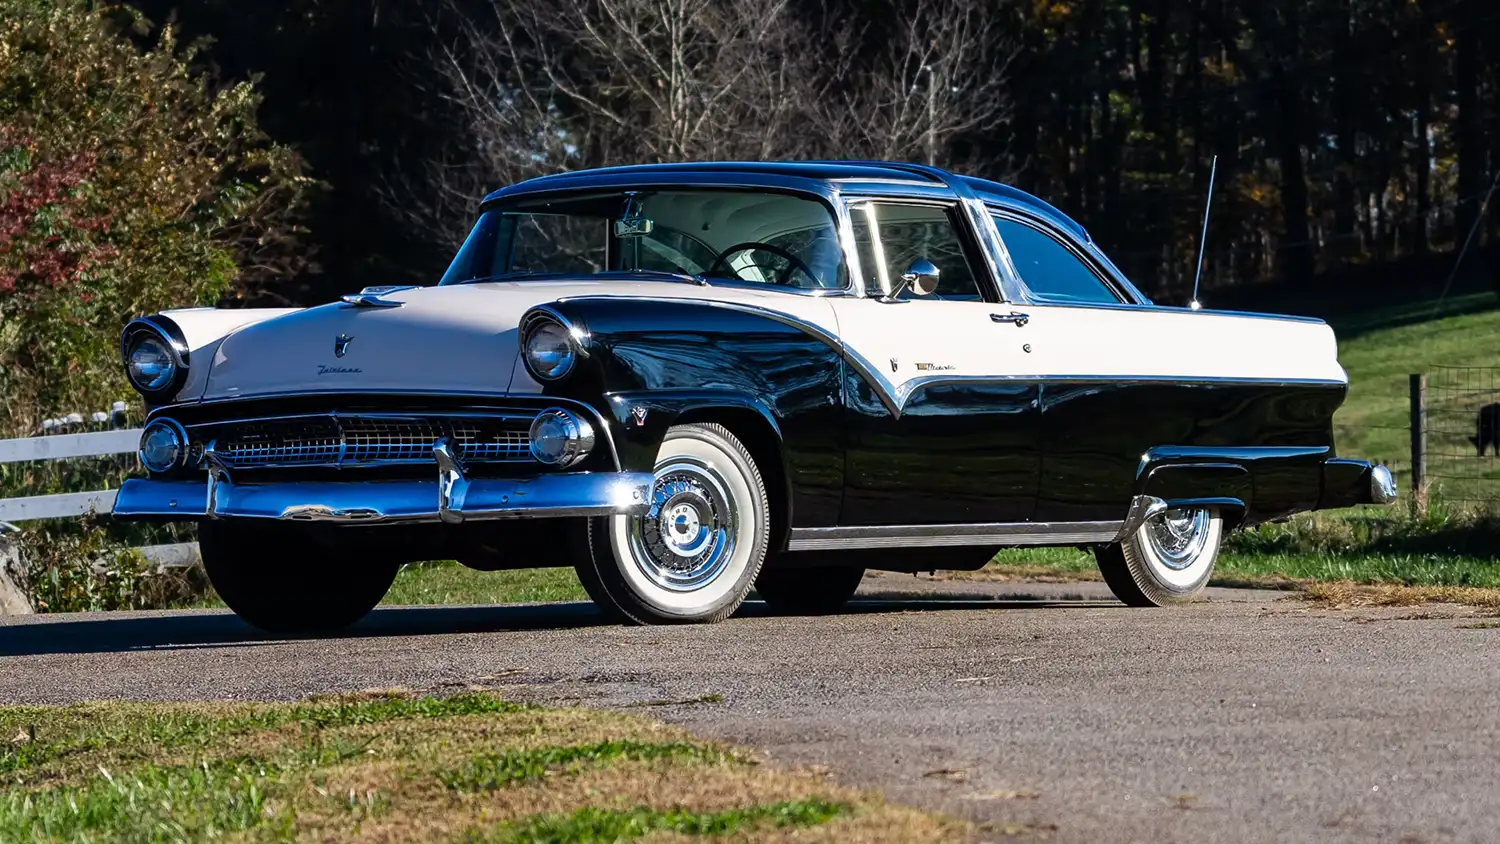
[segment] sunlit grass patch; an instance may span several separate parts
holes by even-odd
[[[609,740],[585,745],[543,747],[509,751],[503,754],[483,753],[472,756],[465,765],[455,770],[438,772],[438,777],[449,789],[468,792],[487,791],[538,780],[552,773],[575,773],[585,766],[623,760],[687,759],[714,762],[726,762],[734,758],[723,750],[707,745],[684,742],[651,743],[629,740]]]
[[[520,823],[505,825],[484,833],[471,834],[466,841],[488,844],[544,844],[570,842],[578,844],[604,844],[631,840],[656,832],[672,832],[689,836],[722,836],[745,832],[759,825],[779,827],[816,825],[824,823],[849,809],[849,805],[820,799],[809,799],[717,812],[663,811],[642,807],[626,810],[583,809],[567,814],[537,816]]]
[[[0,841],[312,840],[383,841],[629,840],[640,835],[731,835],[737,840],[780,840],[781,830],[796,829],[799,840],[922,841],[963,838],[963,825],[886,804],[875,795],[843,789],[822,778],[755,764],[755,757],[644,718],[614,713],[520,705],[484,692],[448,696],[379,693],[322,698],[287,704],[87,704],[70,707],[0,707],[1,752]]]
[[[294,725],[315,730],[409,719],[451,718],[465,715],[521,712],[529,706],[483,694],[463,694],[440,698],[379,694],[362,696],[333,696],[285,706],[216,705],[82,704],[60,708],[18,707],[0,709],[0,736],[10,739],[0,743],[0,776],[75,757],[114,749],[128,757],[148,751],[153,756],[181,747],[205,747],[220,739]]]

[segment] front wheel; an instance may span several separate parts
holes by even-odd
[[[643,517],[618,516],[590,519],[576,570],[587,592],[606,613],[620,620],[637,623],[718,622],[730,616],[744,600],[764,561],[769,535],[769,507],[762,477],[750,453],[728,429],[716,424],[684,424],[669,429],[658,454],[650,511]]]
[[[1119,543],[1096,550],[1096,558],[1102,575],[1116,597],[1129,606],[1159,606],[1190,601],[1204,589],[1213,571],[1222,539],[1223,521],[1218,512],[1207,508],[1176,508],[1156,515]]]
[[[277,524],[241,524],[229,521],[209,521],[199,526],[199,544],[205,572],[223,602],[247,623],[272,633],[333,631],[352,625],[377,605],[392,585],[400,566],[372,548],[362,553],[354,551],[360,544],[322,543],[304,531]]]

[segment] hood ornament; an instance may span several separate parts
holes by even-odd
[[[383,297],[392,293],[413,289],[417,289],[417,285],[388,285],[367,287],[357,294],[348,294],[341,297],[342,307],[391,308],[402,308],[403,302],[384,299]]]
[[[346,355],[348,346],[354,338],[341,332],[334,340],[334,354],[336,358],[342,358]]]

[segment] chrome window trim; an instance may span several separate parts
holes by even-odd
[[[1025,292],[1028,304],[1080,307],[1127,305],[1140,305],[1144,302],[1129,302],[1124,299],[1140,296],[1138,292],[1121,277],[1110,271],[1067,233],[1035,217],[1014,210],[986,206],[991,226],[995,228],[997,238],[1004,241],[993,218],[998,216],[1034,229],[1046,236],[1050,237],[1081,262],[1117,300],[1113,303],[1088,303],[1056,298],[1034,291],[1017,270],[1016,277],[1019,285]],[[1010,259],[1007,245],[1006,252],[1008,262]]]
[[[718,190],[786,194],[820,203],[828,211],[842,247],[848,279],[844,287],[803,289],[771,284],[706,279],[708,288],[719,286],[745,288],[814,296],[850,295],[857,290],[864,296],[856,271],[857,259],[851,264],[853,243],[839,188],[831,182],[805,178],[757,174],[726,179],[722,174],[673,173],[671,180],[661,181],[622,174],[604,173],[598,175],[599,181],[584,185],[551,187],[535,190],[510,192],[509,187],[488,196],[480,205],[480,214],[525,200],[557,201],[587,197],[591,195],[609,195],[619,190],[672,191]],[[525,281],[524,277],[511,279],[502,277],[496,281]]]
[[[1008,302],[1005,286],[997,281],[994,262],[983,239],[975,229],[975,218],[963,199],[933,190],[929,186],[928,190],[906,194],[864,193],[846,196],[844,201],[846,214],[851,219],[850,240],[853,244],[852,215],[870,206],[883,205],[942,208],[949,213],[972,274],[981,294],[980,301],[989,304],[1004,304]],[[884,259],[885,249],[878,230],[872,230],[873,249]],[[972,266],[971,247],[978,252],[982,266]],[[857,280],[863,295],[872,295],[864,288],[862,275]],[[885,276],[889,267],[882,267],[878,275]],[[884,297],[890,291],[888,287],[878,294]],[[857,247],[852,258],[858,262]],[[998,297],[992,302],[988,296]]]

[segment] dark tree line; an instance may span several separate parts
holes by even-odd
[[[226,80],[261,75],[263,125],[275,138],[296,145],[325,186],[310,210],[311,245],[321,271],[259,289],[256,294],[314,302],[365,284],[434,278],[462,224],[464,194],[542,169],[703,155],[836,156],[886,151],[1010,180],[1076,216],[1142,287],[1164,301],[1183,301],[1191,282],[1210,156],[1219,155],[1218,189],[1207,250],[1204,288],[1225,301],[1269,281],[1292,291],[1413,278],[1440,284],[1472,229],[1476,233],[1461,275],[1487,278],[1500,241],[1500,201],[1485,202],[1500,169],[1500,2],[1493,0],[793,0],[572,0],[546,4],[485,0],[415,3],[386,0],[297,0],[275,5],[217,0],[145,0],[146,14],[216,40],[208,54]],[[672,50],[707,81],[733,69],[706,51],[732,49],[758,63],[754,85],[735,76],[736,102],[713,100],[719,133],[682,122],[702,90],[684,86],[674,106],[630,90],[620,67],[650,67],[655,50]],[[705,30],[771,21],[740,39],[667,44],[654,36],[652,15],[677,15]],[[516,140],[541,125],[514,122],[542,115],[567,138],[565,158],[517,156]],[[635,52],[617,53],[608,28],[628,12],[639,28]],[[979,74],[957,74],[945,46],[976,33],[983,43],[963,43],[963,63],[983,66]],[[521,88],[542,92],[540,113],[506,115]],[[485,158],[498,148],[475,127],[513,131],[503,156]],[[441,213],[417,207],[455,184],[463,187]],[[933,114],[968,116],[927,132]],[[775,140],[755,146],[742,141],[753,130]],[[490,87],[459,91],[466,74]],[[942,94],[941,110],[928,109],[929,94]]]

